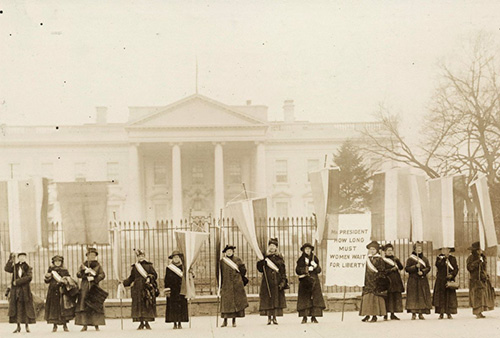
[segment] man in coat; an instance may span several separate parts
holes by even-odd
[[[105,316],[103,310],[97,311],[87,305],[86,301],[90,294],[91,289],[94,285],[98,286],[101,281],[105,279],[105,274],[103,268],[97,260],[98,253],[96,248],[89,248],[86,254],[87,260],[80,265],[80,269],[77,273],[77,277],[81,279],[80,293],[79,296],[76,309],[75,325],[83,326],[81,331],[87,331],[88,324],[94,326],[96,331],[99,331],[99,325],[105,325]]]
[[[309,243],[305,243],[301,248],[302,254],[297,262],[296,268],[296,272],[299,277],[299,283],[297,307],[299,317],[302,317],[302,324],[307,323],[307,317],[311,315],[311,323],[318,323],[316,316],[317,317],[322,317],[323,310],[326,308],[321,288],[321,283],[318,275],[322,271],[319,265],[319,259],[313,254],[314,246]]]
[[[424,256],[423,251],[423,246],[422,242],[416,242],[413,246],[413,251],[407,260],[405,269],[409,274],[407,285],[407,297],[406,306],[407,312],[412,313],[412,320],[415,320],[418,313],[419,319],[424,320],[423,314],[429,314],[432,307],[432,303],[429,284],[427,277],[427,274],[431,271],[431,267],[427,257]]]
[[[17,255],[18,261],[16,264],[15,259],[15,254],[11,253],[9,259],[4,268],[5,272],[12,273],[11,285],[9,297],[9,308],[8,312],[9,318],[9,323],[14,323],[18,325],[14,333],[17,333],[21,331],[21,323],[25,324],[26,332],[30,332],[29,325],[36,322],[36,317],[30,285],[32,278],[32,269],[26,262],[26,253],[20,253]]]
[[[157,275],[152,263],[146,260],[145,253],[142,249],[135,250],[137,258],[137,262],[132,265],[130,276],[122,282],[125,287],[131,286],[132,310],[132,318],[133,322],[140,322],[138,330],[146,329],[151,330],[150,322],[155,320],[156,315]]]
[[[171,262],[166,268],[164,284],[165,288],[164,293],[167,298],[166,307],[166,317],[165,321],[168,323],[174,323],[173,329],[182,329],[181,322],[188,322],[189,320],[187,299],[181,293],[181,288],[182,284],[184,267],[183,264],[183,255],[179,250],[174,250],[170,256]]]
[[[246,267],[242,260],[238,257],[234,256],[234,251],[236,247],[232,245],[226,245],[222,252],[224,255],[220,262],[221,286],[221,315],[224,320],[221,327],[227,327],[227,318],[232,318],[232,326],[236,328],[236,318],[240,318],[245,316],[245,310],[248,306],[247,296],[244,287],[248,281],[245,276],[246,274]]]
[[[445,247],[441,249],[441,254],[437,256],[435,265],[437,269],[436,279],[434,287],[433,298],[433,304],[435,307],[435,312],[439,314],[439,319],[443,319],[446,312],[448,319],[453,319],[452,314],[456,314],[458,305],[456,290],[447,287],[447,282],[454,281],[459,271],[457,260],[453,255],[449,254],[455,251],[454,248],[449,248]]]
[[[257,262],[257,270],[264,275],[263,276],[259,293],[260,302],[259,306],[260,316],[268,316],[268,326],[272,323],[276,325],[278,324],[276,317],[279,316],[283,316],[283,310],[286,306],[285,289],[289,288],[286,273],[285,263],[283,257],[278,251],[278,238],[271,238],[268,243],[268,249],[265,258]]]

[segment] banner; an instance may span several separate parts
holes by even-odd
[[[326,266],[326,286],[363,286],[364,282],[367,253],[366,245],[370,242],[371,230],[371,218],[370,214],[341,214],[339,217],[339,227],[337,240],[328,240]]]
[[[108,227],[107,197],[108,191],[107,182],[70,182],[66,183],[57,183],[57,194],[61,212],[61,218],[64,235],[64,245],[85,244],[109,244]]]
[[[340,171],[337,167],[332,169],[323,169],[319,171],[309,173],[309,177],[313,198],[313,202],[316,216],[317,230],[314,236],[314,239],[321,243],[325,236],[325,234],[327,239],[334,239],[338,229],[338,219],[340,204],[340,182],[339,177]]]
[[[175,236],[180,250],[184,256],[184,261],[183,278],[181,288],[181,294],[185,295],[187,299],[192,299],[196,297],[194,282],[190,272],[200,253],[203,243],[209,238],[209,234],[207,233],[188,231],[175,231]]]
[[[411,235],[410,184],[409,173],[407,169],[396,168],[382,173],[375,174],[373,178],[372,202],[371,209],[372,239],[379,241],[391,241],[399,239],[408,239]]]
[[[260,198],[258,199],[248,199],[240,201],[228,203],[226,207],[230,216],[233,218],[237,226],[252,249],[256,254],[259,260],[263,260],[267,242],[267,198]]]
[[[480,234],[485,234],[480,237],[481,248],[484,250],[486,248],[496,246],[498,245],[497,237],[495,229],[494,220],[488,185],[487,177],[483,175],[477,179],[470,183],[474,204],[476,207],[478,213]]]
[[[9,234],[9,238],[7,243],[7,238],[2,238],[2,247],[12,252],[34,252],[40,247],[48,247],[48,231],[47,208],[48,203],[47,184],[47,180],[40,178],[33,178],[28,180],[12,180],[5,182],[0,182],[0,223],[8,224]]]
[[[430,241],[432,238],[432,230],[430,224],[430,209],[428,188],[425,176],[411,174],[407,176],[409,180],[410,202],[411,230],[410,241],[414,242],[419,241]]]

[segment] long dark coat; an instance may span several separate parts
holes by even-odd
[[[458,305],[456,290],[452,289],[446,288],[446,283],[449,281],[455,281],[455,277],[457,276],[459,269],[456,258],[450,254],[447,259],[446,256],[441,254],[442,255],[437,256],[435,265],[437,269],[436,281],[435,282],[433,294],[433,304],[435,307],[435,312],[439,313],[456,314]],[[449,261],[453,269],[448,268],[447,260]]]
[[[65,297],[70,297],[69,295],[65,295],[66,291],[64,284],[56,281],[51,274],[54,270],[62,277],[69,277],[70,275],[67,269],[63,267],[50,266],[47,272],[52,276],[44,278],[45,283],[49,284],[45,304],[45,319],[47,323],[60,325],[68,322],[74,317],[75,311],[75,306],[65,307]]]
[[[131,315],[134,322],[145,321],[154,321],[156,316],[156,298],[154,297],[148,299],[146,293],[146,280],[139,272],[134,264],[132,264],[131,272],[129,277],[122,282],[125,287],[131,286],[131,292],[132,304]],[[151,262],[143,261],[139,264],[141,264],[151,281],[152,282],[156,282],[157,274]]]
[[[286,271],[285,263],[283,257],[278,254],[270,254],[265,257],[268,258],[278,267],[279,271],[277,272],[266,265],[265,260],[257,261],[257,270],[261,273],[263,273],[259,294],[260,303],[259,310],[261,315],[268,315],[268,311],[275,311],[276,315],[282,315],[282,311],[286,306],[286,301],[284,289],[287,284]],[[269,286],[269,291],[266,282],[266,275]]]
[[[223,318],[241,317],[245,316],[244,311],[248,306],[248,303],[243,281],[241,276],[245,276],[247,271],[245,265],[241,259],[233,255],[232,257],[227,257],[237,264],[239,272],[230,267],[222,258],[220,262],[221,280],[221,313]]]
[[[403,266],[401,262],[398,257],[392,256],[386,256],[385,259],[389,259],[394,262],[395,266],[394,267],[391,263],[384,260],[385,268],[385,274],[389,282],[387,292],[387,297],[385,300],[386,307],[386,311],[392,313],[396,313],[403,312],[402,294],[404,291],[404,285],[402,280],[400,271],[403,270]]]
[[[385,283],[386,279],[385,274],[385,264],[381,257],[375,256],[370,258],[372,263],[379,272],[375,272],[366,267],[365,275],[365,279],[364,286],[362,290],[362,295],[370,293],[375,294],[379,293],[379,292],[387,290],[387,284]]]
[[[487,266],[486,256],[482,254],[480,255],[475,252],[467,258],[467,268],[470,274],[469,291],[469,302],[474,314],[478,314],[484,311],[489,311],[494,309],[495,303],[495,293],[492,287],[486,270]],[[481,263],[481,256],[483,260]]]
[[[307,309],[318,308],[322,310],[326,308],[322,292],[320,280],[318,276],[322,270],[319,264],[319,259],[313,254],[307,256],[304,252],[297,261],[296,270],[297,275],[301,276],[306,275],[305,277],[299,279],[299,284],[297,306],[297,311],[299,312]],[[316,265],[316,267],[310,264],[314,261]],[[313,267],[313,271],[309,271],[309,267]]]
[[[9,273],[12,273],[11,286],[11,290],[9,296],[9,308],[8,313],[9,319],[9,323],[24,323],[31,324],[36,322],[36,316],[34,308],[33,298],[31,293],[30,284],[32,280],[32,269],[26,262],[22,263],[16,263],[12,260],[9,260],[5,265],[4,270]],[[21,277],[18,273],[20,266],[23,272]],[[14,285],[14,280],[17,284]]]
[[[165,274],[164,286],[171,289],[170,295],[167,299],[166,306],[166,322],[189,322],[188,313],[188,307],[187,300],[184,295],[180,294],[181,290],[182,280],[176,273],[172,271],[167,267]],[[183,266],[181,265],[176,267],[180,268],[179,269],[183,270]]]
[[[423,266],[417,269],[417,261],[416,261],[410,257],[407,260],[405,269],[409,274],[407,285],[407,295],[406,308],[408,313],[416,313],[429,314],[432,307],[432,303],[429,283],[426,275],[431,271],[431,267],[427,258],[422,253],[417,256],[425,262],[425,267]],[[418,271],[422,271],[423,275],[418,275]],[[414,251],[412,255],[417,255]]]
[[[80,269],[77,273],[77,277],[81,279],[80,293],[77,301],[76,312],[75,325],[105,325],[105,317],[104,313],[99,313],[89,308],[85,305],[85,301],[89,293],[91,286],[95,284],[98,285],[101,281],[105,279],[105,274],[102,267],[98,261],[85,261],[83,265],[91,268],[97,273],[93,281],[89,281],[88,278],[93,275],[85,273],[85,268],[80,265]]]

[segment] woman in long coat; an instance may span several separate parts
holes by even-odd
[[[307,323],[307,317],[311,315],[311,322],[318,323],[316,317],[322,317],[324,308],[326,308],[321,289],[321,283],[318,276],[322,270],[319,264],[319,260],[313,253],[314,247],[309,243],[305,243],[301,248],[302,254],[297,262],[296,268],[296,272],[299,277],[299,283],[297,307],[298,315],[303,318],[302,321],[303,324]]]
[[[183,276],[183,272],[182,253],[176,250],[169,257],[172,261],[166,268],[164,284],[165,288],[165,294],[167,298],[166,307],[166,323],[174,323],[174,329],[182,329],[181,322],[189,322],[187,300],[184,295],[181,294],[181,288]]]
[[[222,252],[225,256],[220,260],[221,286],[221,315],[224,320],[221,327],[227,327],[227,318],[232,318],[232,326],[236,327],[236,318],[245,317],[245,310],[248,306],[247,296],[244,287],[246,282],[248,282],[245,276],[247,271],[244,262],[238,257],[234,256],[234,251],[237,247],[230,245],[226,245]]]
[[[65,279],[70,277],[69,271],[63,266],[64,259],[61,255],[57,255],[52,258],[52,265],[49,267],[44,279],[45,283],[49,284],[45,304],[45,319],[49,324],[53,324],[53,332],[57,332],[58,325],[62,325],[65,332],[69,332],[67,324],[70,320],[74,318],[75,310],[73,303],[74,299],[72,299],[71,306],[66,307],[68,298],[73,298],[67,292],[65,283]]]
[[[268,243],[268,250],[264,259],[257,262],[257,270],[263,274],[261,285],[259,292],[259,298],[260,302],[259,307],[260,316],[268,316],[268,325],[271,325],[271,323],[278,324],[276,317],[279,316],[283,316],[283,309],[286,308],[285,289],[289,288],[286,273],[285,263],[283,257],[278,251],[278,238],[271,238]]]
[[[470,274],[469,293],[469,301],[470,305],[473,309],[473,313],[478,319],[485,318],[482,312],[493,310],[495,305],[495,293],[486,270],[487,266],[487,260],[480,247],[480,242],[475,242],[470,246],[471,254],[467,259],[467,268]]]
[[[155,320],[156,314],[156,299],[155,290],[157,290],[157,286],[156,282],[157,278],[157,274],[152,263],[146,260],[145,253],[143,250],[135,250],[137,257],[137,262],[132,265],[130,276],[122,282],[125,287],[131,286],[132,310],[132,318],[133,322],[140,322],[138,330],[146,329],[151,330],[149,323]]]
[[[18,325],[14,333],[17,333],[21,331],[21,323],[25,324],[26,332],[30,332],[29,325],[36,322],[36,317],[30,285],[32,278],[32,269],[26,262],[26,253],[19,253],[17,256],[19,261],[15,264],[15,254],[11,254],[4,268],[5,272],[12,273],[11,285],[9,297],[9,310],[8,308],[9,323],[14,323]]]
[[[391,320],[399,320],[395,313],[403,313],[402,293],[404,292],[404,285],[401,276],[401,271],[403,270],[403,266],[398,257],[394,256],[394,249],[392,244],[388,243],[382,249],[384,254],[382,258],[385,264],[385,273],[389,281],[387,296],[385,300],[387,314],[390,313]],[[383,319],[387,320],[387,315],[385,315]]]
[[[407,285],[407,295],[406,308],[408,313],[412,313],[412,320],[415,320],[418,313],[419,319],[424,320],[423,314],[429,314],[432,307],[431,297],[429,283],[426,275],[431,271],[431,267],[429,261],[423,254],[423,247],[421,242],[416,242],[413,246],[413,252],[407,260],[405,269],[409,274]]]
[[[457,276],[459,270],[456,258],[449,253],[455,250],[454,248],[441,248],[441,254],[437,256],[435,265],[437,269],[437,273],[433,295],[433,304],[435,307],[435,312],[439,314],[439,319],[443,319],[446,312],[448,319],[453,319],[452,314],[456,314],[458,305],[456,290],[451,288],[446,287],[447,282],[451,281],[455,281],[455,277]]]
[[[89,248],[86,254],[87,259],[80,267],[80,269],[77,273],[77,277],[81,279],[80,293],[78,299],[76,310],[75,325],[83,326],[81,331],[87,331],[88,325],[94,326],[96,331],[99,331],[99,325],[105,325],[105,316],[103,311],[97,311],[87,306],[85,302],[93,285],[98,285],[101,281],[105,279],[105,274],[103,268],[97,260],[98,253],[95,248]]]
[[[385,264],[378,252],[379,252],[380,248],[379,242],[373,241],[366,246],[369,251],[366,263],[365,281],[363,289],[359,315],[365,317],[361,320],[366,323],[372,315],[370,322],[377,322],[377,316],[383,316],[387,313],[385,305],[385,300],[382,294],[387,285],[382,285],[381,280],[386,280],[385,273]]]

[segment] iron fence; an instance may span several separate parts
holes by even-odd
[[[205,231],[210,234],[209,239],[203,244],[199,258],[194,268],[196,292],[201,295],[215,295],[217,291],[217,282],[215,276],[215,240],[218,227],[222,229],[222,241],[237,246],[236,253],[247,265],[249,282],[246,289],[249,294],[258,294],[261,278],[256,268],[257,258],[233,221],[229,219],[213,220],[208,218],[181,222],[180,226],[174,226],[173,221],[159,221],[152,225],[145,222],[118,222],[110,224],[110,229],[117,225],[121,230],[121,251],[122,263],[121,270],[126,274],[120,277],[125,278],[135,260],[134,247],[146,250],[148,260],[152,262],[157,271],[162,286],[169,255],[176,247],[174,230],[188,230]],[[304,217],[300,218],[269,218],[263,227],[267,227],[268,237],[277,237],[280,243],[279,248],[285,259],[290,288],[287,292],[295,294],[298,290],[298,280],[295,270],[296,261],[301,254],[300,247],[305,242],[312,242],[316,227],[313,218]],[[59,254],[64,256],[65,264],[72,276],[76,275],[80,265],[85,258],[86,247],[78,245],[63,246],[64,235],[60,224],[52,222],[47,230],[49,241],[48,248],[40,248],[37,252],[28,254],[28,262],[33,268],[32,292],[43,298],[48,290],[43,278],[50,264],[52,256]],[[113,248],[109,245],[97,245],[98,257],[106,274],[106,278],[100,285],[110,293],[110,298],[115,298],[118,282],[114,277],[115,273],[112,261]],[[454,254],[458,260],[460,270],[458,277],[461,288],[468,288],[468,275],[466,267],[467,252],[458,252]],[[404,264],[412,250],[412,243],[404,240],[393,241],[395,253]],[[3,245],[1,254],[2,264],[5,264],[9,254],[9,232],[7,224],[0,224],[0,236]],[[430,243],[424,243],[424,253],[434,266],[429,276],[429,282],[433,287],[436,271],[434,264],[437,253]],[[488,258],[488,269],[495,287],[498,283],[496,275],[496,250],[486,251]],[[477,221],[474,216],[466,216],[463,225],[465,229],[464,233],[471,243],[474,239],[472,228],[477,227]],[[2,270],[0,272],[0,299],[4,299],[4,291],[10,284],[11,275]],[[326,245],[320,245],[315,251],[325,272],[326,252]],[[324,292],[329,293],[344,292],[344,287],[329,286],[324,288]],[[346,292],[360,292],[360,287],[347,287]],[[407,274],[403,274],[403,279],[407,280]],[[324,283],[325,273],[321,277]],[[111,240],[112,230],[109,234]]]

